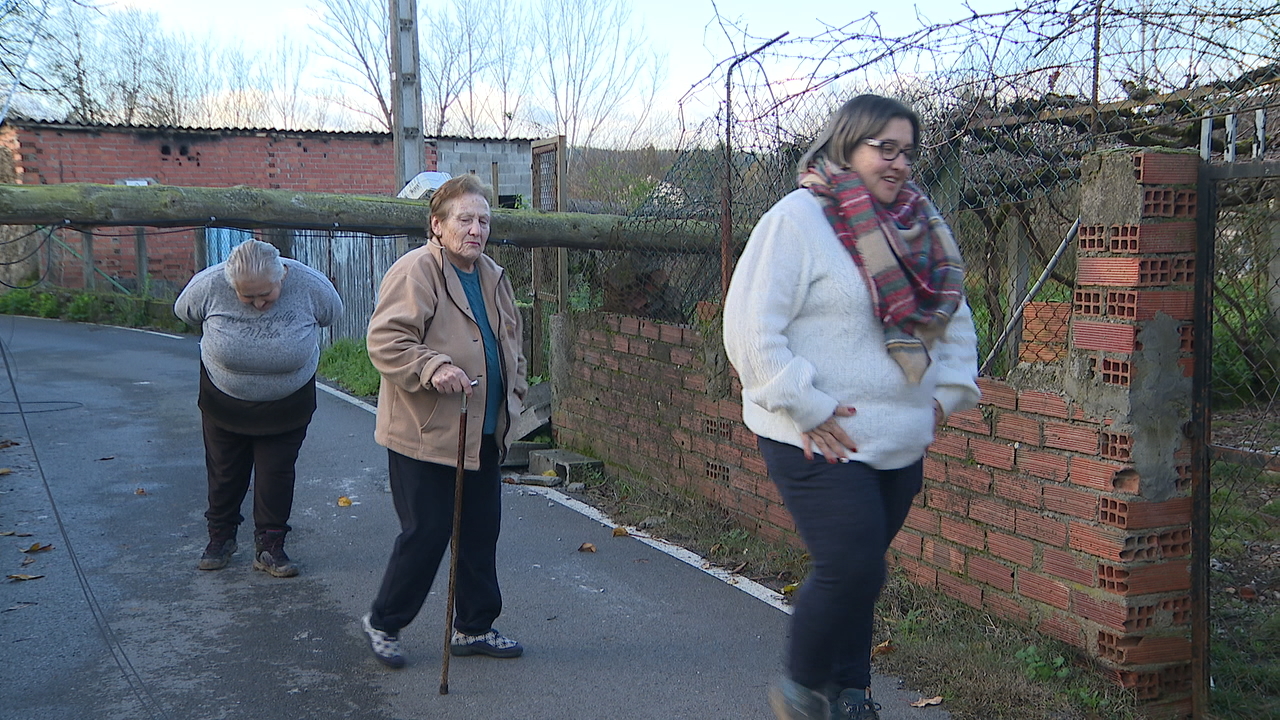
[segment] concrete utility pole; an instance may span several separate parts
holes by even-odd
[[[397,190],[404,187],[410,180],[425,170],[422,98],[419,57],[419,36],[417,26],[417,0],[389,0],[390,20],[392,122]]]

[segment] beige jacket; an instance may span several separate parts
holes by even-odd
[[[456,467],[461,394],[440,394],[429,386],[430,377],[443,364],[452,363],[474,380],[485,374],[484,342],[460,281],[443,254],[443,248],[434,241],[403,255],[385,274],[367,332],[367,348],[372,363],[381,375],[375,431],[376,442],[400,454],[424,461]],[[514,440],[512,419],[520,414],[527,385],[520,316],[516,306],[512,287],[502,268],[484,254],[477,260],[486,311],[499,345],[507,398],[495,432],[503,457]],[[465,469],[478,469],[487,384],[482,379],[469,397]]]

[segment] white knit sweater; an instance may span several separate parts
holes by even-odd
[[[723,329],[728,358],[742,379],[744,424],[759,436],[802,447],[802,435],[831,417],[838,405],[854,406],[856,415],[839,420],[858,450],[847,457],[882,470],[904,467],[920,459],[933,439],[935,399],[947,414],[978,404],[976,337],[968,304],[963,302],[943,335],[930,346],[931,365],[918,386],[908,383],[899,365],[889,356],[867,285],[851,256],[836,237],[817,199],[807,190],[795,190],[770,209],[755,228],[736,267],[726,299]]]

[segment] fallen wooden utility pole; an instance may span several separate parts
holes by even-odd
[[[398,235],[421,231],[428,225],[429,207],[424,201],[397,198],[272,190],[241,186],[222,188],[162,186],[127,186],[72,183],[45,185],[0,185],[0,225],[39,225],[84,228],[108,226],[278,228],[345,231],[381,235]],[[525,247],[556,247],[604,250],[641,250],[686,253],[718,253],[718,225],[702,220],[631,218],[625,216],[502,210],[494,210],[491,239]]]

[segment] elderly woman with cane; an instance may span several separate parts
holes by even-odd
[[[461,511],[455,550],[457,611],[449,643],[450,654],[510,658],[522,655],[523,647],[492,628],[503,607],[495,566],[501,511],[500,463],[511,444],[527,387],[520,318],[511,285],[503,269],[484,253],[490,230],[489,190],[472,174],[445,181],[430,200],[430,242],[403,255],[385,274],[367,333],[369,357],[381,376],[374,440],[388,449],[390,486],[402,530],[394,543],[378,593],[362,623],[375,659],[392,668],[404,667],[398,633],[414,619],[426,599],[454,527],[453,513],[456,485],[461,482]],[[463,394],[469,397],[471,411],[467,413]]]
[[[742,378],[744,422],[756,435],[765,464],[810,553],[812,566],[795,602],[785,675],[770,687],[769,702],[778,720],[876,720],[879,707],[872,701],[870,660],[874,605],[887,576],[884,556],[922,486],[922,461],[935,429],[950,413],[975,406],[979,398],[975,333],[963,290],[963,264],[949,229],[920,189],[909,180],[919,144],[919,120],[912,110],[894,99],[862,94],[839,109],[798,165],[798,188],[774,205],[757,224],[737,266],[725,301],[724,338],[728,357]]]
[[[208,543],[197,566],[203,571],[225,568],[236,550],[237,527],[243,520],[239,509],[254,478],[255,568],[276,577],[295,577],[299,571],[284,549],[294,490],[296,460],[316,405],[315,375],[320,355],[320,329],[334,323],[342,312],[342,300],[327,277],[295,260],[281,258],[274,245],[251,239],[234,248],[226,261],[195,274],[175,302],[174,313],[187,324],[202,326],[199,403],[202,414],[208,483]]]

